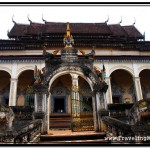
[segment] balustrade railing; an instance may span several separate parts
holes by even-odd
[[[109,132],[116,136],[123,136],[130,135],[134,135],[134,134],[131,128],[131,125],[124,123],[124,122],[114,118],[110,117],[106,116],[108,117],[103,117],[102,120],[106,125]]]
[[[27,124],[23,126],[18,126],[18,129],[14,129],[12,126],[12,129],[7,130],[2,133],[0,133],[0,144],[25,144],[23,143],[28,144],[32,144],[37,143],[40,139],[41,129],[42,125],[42,121],[41,119],[37,119],[37,120],[32,121]]]

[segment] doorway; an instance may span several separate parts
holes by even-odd
[[[66,97],[53,97],[53,113],[66,113]]]
[[[120,104],[121,102],[121,98],[120,97],[122,96],[112,96],[113,102],[113,104]]]

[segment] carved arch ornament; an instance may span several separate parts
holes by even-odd
[[[86,76],[82,67],[78,66],[63,66],[61,67],[60,67],[56,69],[48,76],[46,80],[48,81],[45,81],[49,83],[49,90],[47,91],[50,91],[51,86],[55,79],[56,79],[60,76],[64,75],[65,74],[71,74],[69,73],[77,74],[85,79],[88,83],[89,84],[92,91],[98,91],[98,88],[102,87],[100,86],[100,82],[97,76],[94,72],[91,71],[93,70],[88,70],[89,72],[88,76]]]

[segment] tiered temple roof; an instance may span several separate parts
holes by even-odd
[[[90,47],[94,46],[101,47],[107,47],[123,49],[130,50],[132,49],[140,51],[149,51],[150,49],[150,42],[148,41],[144,41],[144,37],[137,29],[134,25],[124,26],[119,25],[121,24],[112,24],[112,25],[105,23],[70,23],[71,33],[73,35],[75,42],[74,46]],[[55,46],[59,47],[63,47],[63,40],[66,30],[66,23],[56,22],[45,22],[44,24],[40,23],[29,22],[31,23],[29,24],[19,24],[15,22],[14,21],[14,25],[8,34],[9,40],[0,40],[0,50],[26,50],[26,49],[30,50],[34,49],[39,50],[37,49],[42,49],[44,43],[47,47]]]
[[[93,36],[91,35],[107,36],[107,38],[114,37],[114,36],[120,38],[120,37],[138,39],[142,39],[144,38],[142,34],[136,29],[134,25],[126,26],[121,26],[120,24],[110,25],[106,24],[108,23],[70,23],[71,33],[77,35],[75,34],[82,36],[89,35]],[[59,34],[60,37],[62,34],[65,35],[66,23],[51,22],[47,22],[44,24],[36,23],[32,23],[32,22],[28,25],[15,23],[13,27],[9,33],[8,32],[8,37],[11,38],[15,38],[19,37],[36,35],[37,36],[42,36],[52,34]]]

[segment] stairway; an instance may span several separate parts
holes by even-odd
[[[71,127],[71,119],[70,115],[66,114],[52,114],[54,115],[50,115],[50,129],[70,129]]]
[[[70,134],[69,136],[69,134],[48,135],[41,135],[40,140],[38,143],[38,144],[45,145],[53,145],[57,146],[66,145],[76,145],[74,146],[81,145],[107,145],[111,143],[107,141],[105,141],[104,137],[106,137],[106,134],[103,132],[95,133],[94,131],[93,133],[89,132],[90,133],[86,132],[75,132],[74,134]]]

